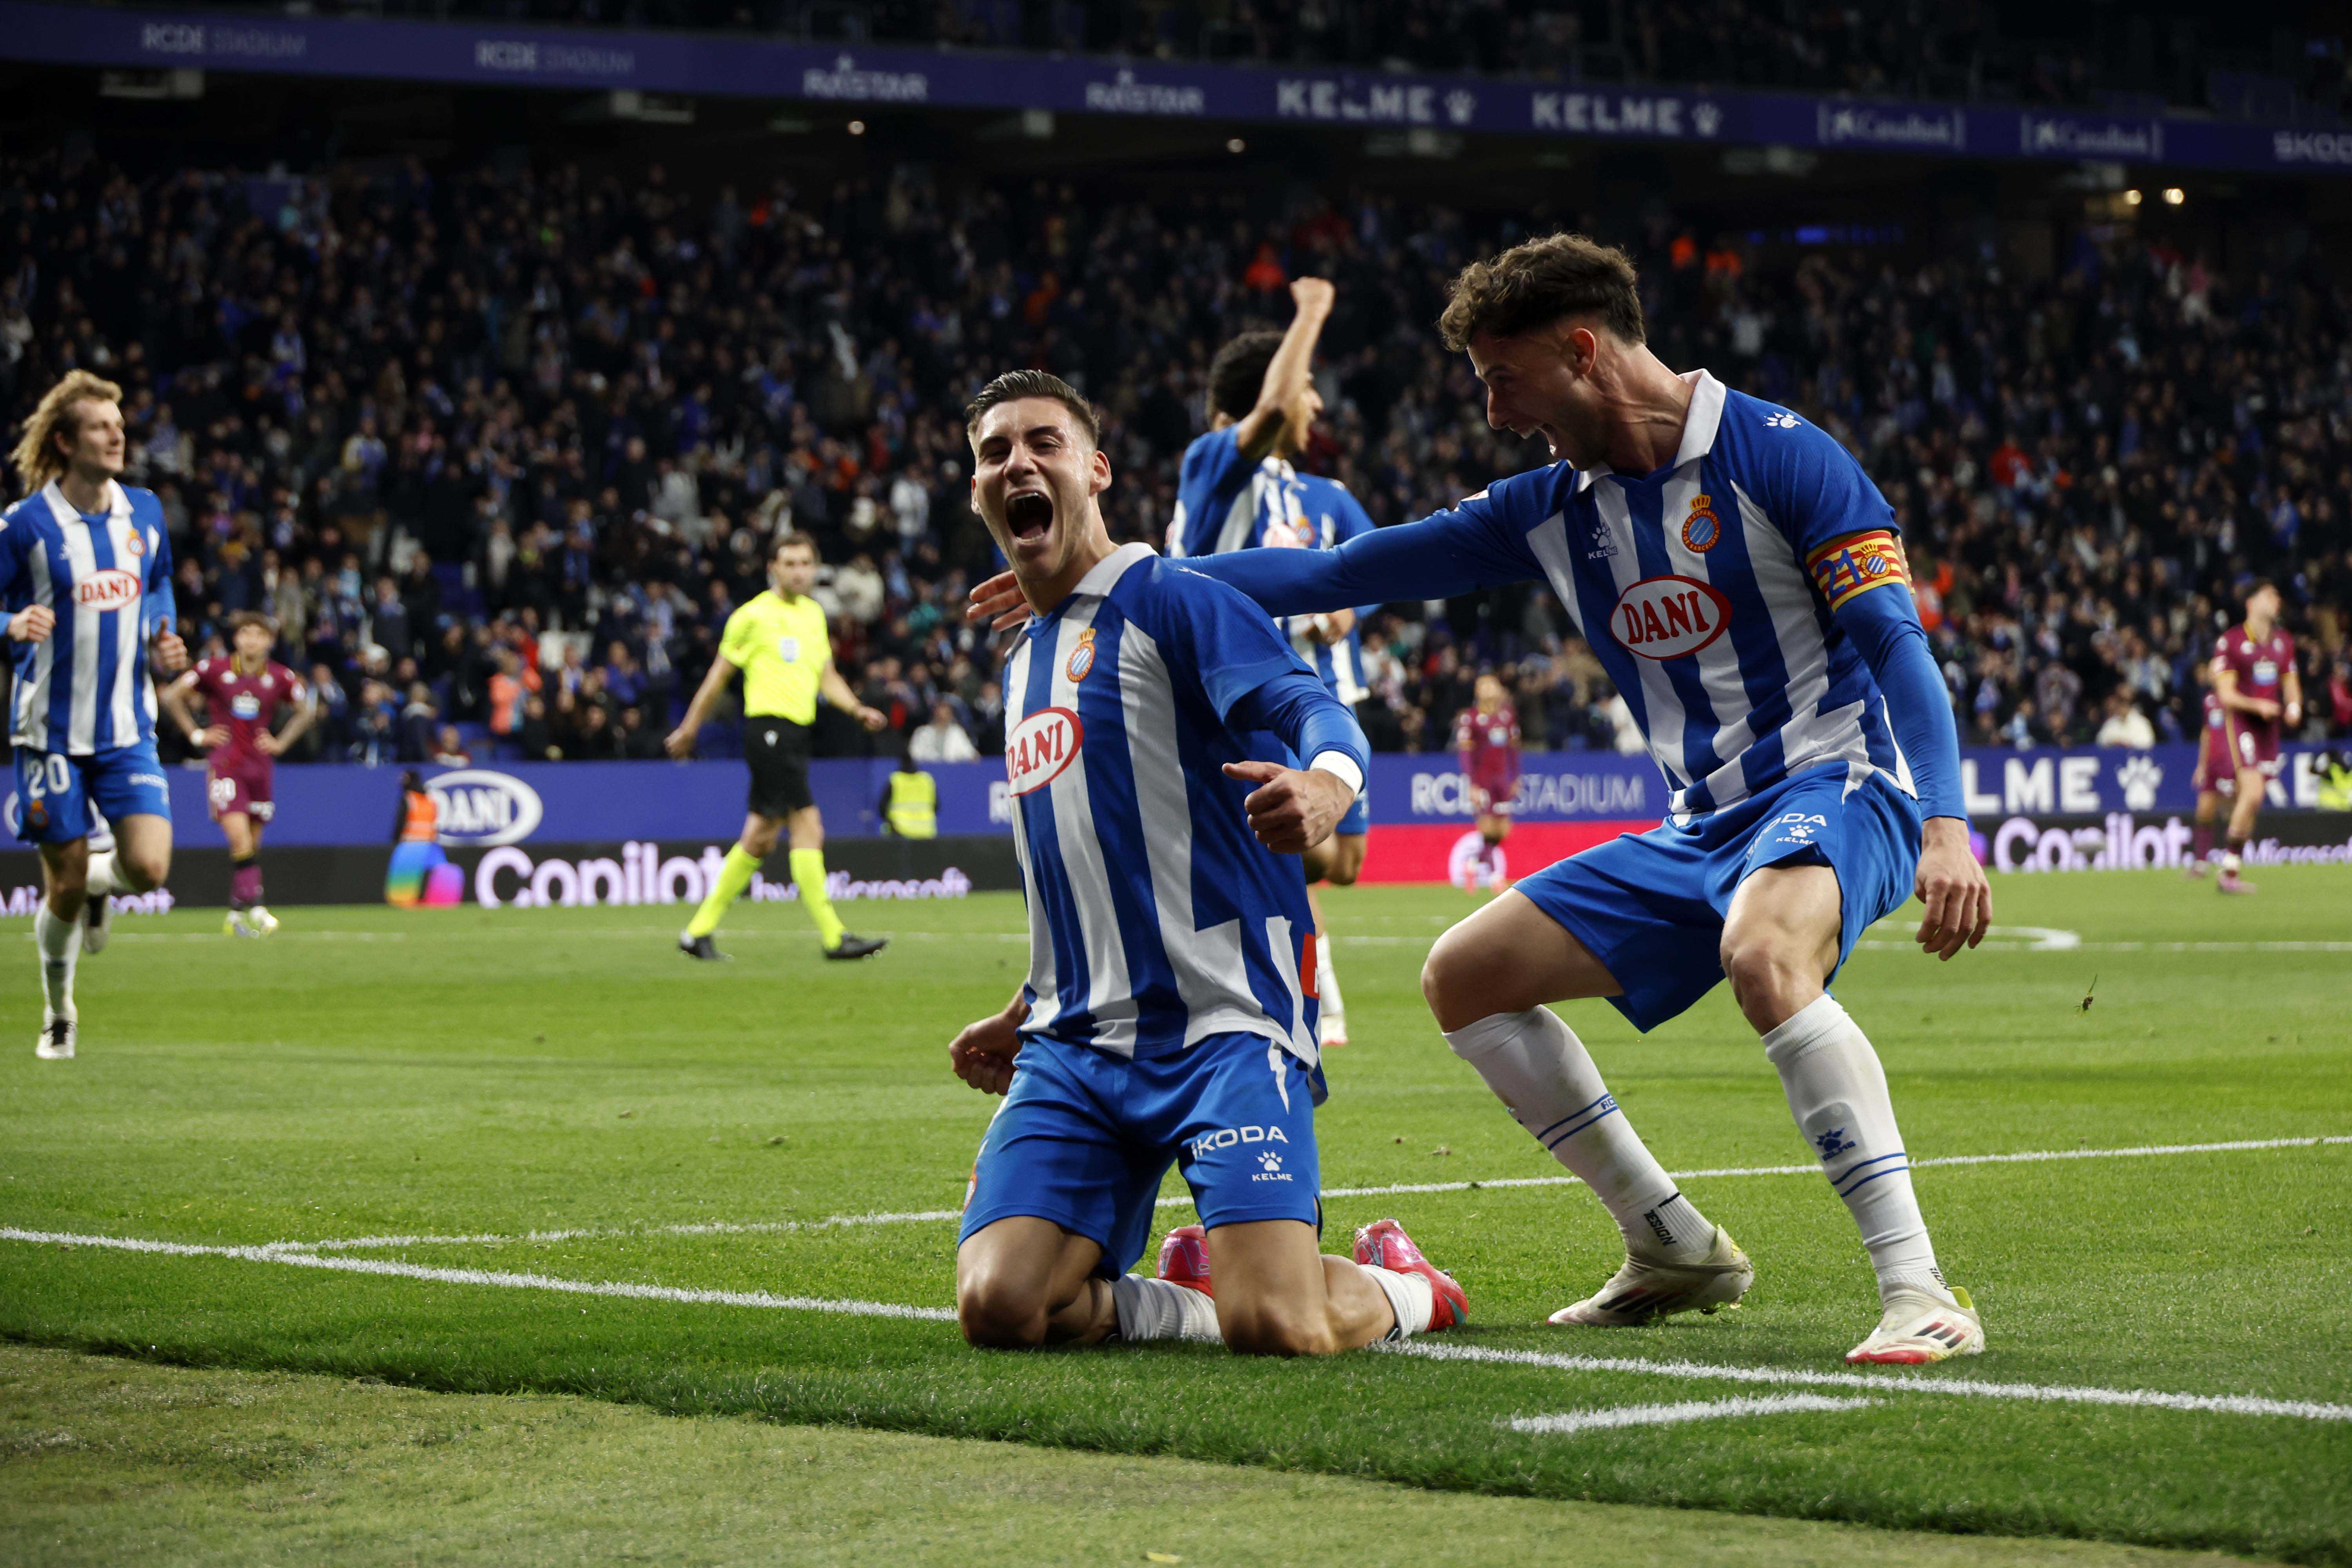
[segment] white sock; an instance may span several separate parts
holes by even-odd
[[[1607,1090],[1591,1058],[1571,1029],[1547,1007],[1520,1013],[1495,1014],[1445,1036],[1450,1047],[1475,1068],[1523,1127],[1594,1191],[1620,1226],[1630,1253],[1654,1261],[1691,1262],[1706,1258],[1713,1247],[1714,1227],[1677,1191],[1673,1181],[1643,1143]]]
[[[1427,1331],[1434,1312],[1433,1285],[1427,1278],[1420,1274],[1362,1265],[1365,1275],[1387,1296],[1395,1321],[1381,1342],[1401,1342],[1414,1333]]]
[[[1780,1074],[1792,1114],[1856,1223],[1878,1277],[1882,1296],[1895,1286],[1911,1286],[1951,1300],[1915,1195],[1882,1065],[1866,1037],[1837,1002],[1826,994],[1762,1037],[1766,1054]]]
[[[1133,1342],[1174,1339],[1223,1342],[1213,1300],[1204,1293],[1168,1280],[1139,1275],[1120,1275],[1111,1282],[1121,1339]]]
[[[91,854],[89,858],[86,883],[86,896],[101,897],[129,890],[121,881],[117,868],[117,854],[113,849]]]
[[[1317,988],[1321,1018],[1337,1022],[1344,1019],[1344,1005],[1336,976],[1332,955],[1333,942],[1328,933],[1322,933],[1318,936]]]
[[[68,921],[56,917],[45,898],[37,907],[34,928],[39,952],[46,1008],[49,1016],[76,1017],[72,982],[81,945],[82,921],[79,919]]]

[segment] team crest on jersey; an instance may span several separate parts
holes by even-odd
[[[141,556],[145,553],[147,547],[142,532],[134,528],[128,534],[125,541],[125,548],[128,553],[133,556]]]
[[[1719,637],[1729,620],[1730,602],[1711,584],[1688,577],[1670,574],[1643,580],[1626,588],[1608,618],[1611,631],[1622,647],[1642,657],[1661,661],[1690,656],[1705,648]]]
[[[140,580],[134,574],[119,569],[104,569],[77,582],[74,592],[76,603],[83,607],[104,611],[113,610],[137,601],[141,592]]]
[[[1084,680],[1093,667],[1096,655],[1096,629],[1090,626],[1081,631],[1077,646],[1074,648],[1066,663],[1066,676],[1074,684]]]
[[[1704,553],[1715,547],[1721,538],[1720,521],[1710,507],[1710,497],[1702,494],[1692,497],[1690,514],[1682,526],[1682,540],[1685,548],[1696,553]]]
[[[1083,727],[1077,715],[1067,708],[1049,707],[1025,717],[1007,737],[1005,757],[1012,794],[1022,796],[1049,784],[1076,761],[1083,742]]]

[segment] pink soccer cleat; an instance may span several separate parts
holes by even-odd
[[[2226,895],[2251,895],[2257,891],[2256,884],[2245,880],[2237,871],[2224,869],[2218,878],[2217,891]]]
[[[1213,1300],[1210,1260],[1202,1226],[1192,1224],[1172,1228],[1163,1239],[1158,1258],[1157,1278],[1193,1289]]]
[[[1432,1266],[1395,1218],[1384,1218],[1356,1232],[1353,1256],[1360,1266],[1420,1275],[1431,1283],[1433,1297],[1432,1320],[1426,1331],[1435,1331],[1457,1326],[1467,1321],[1466,1295],[1452,1276]]]

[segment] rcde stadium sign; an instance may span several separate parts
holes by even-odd
[[[1861,100],[1797,94],[1576,87],[1531,80],[1346,69],[1305,70],[919,47],[837,48],[743,36],[298,16],[274,18],[0,0],[0,54],[13,59],[117,68],[196,68],[466,84],[535,85],[867,104],[908,104],[1451,131],[1583,139],[1845,149],[1947,157],[2128,161],[2245,171],[2352,172],[2352,134],[2217,118]]]

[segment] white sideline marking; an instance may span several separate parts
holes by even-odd
[[[1580,1410],[1539,1416],[1519,1416],[1496,1424],[1526,1434],[1567,1435],[1598,1429],[1670,1425],[1699,1420],[1793,1413],[1845,1410],[1873,1406],[1883,1401],[1866,1398],[1841,1398],[1810,1394],[1781,1394]]]
[[[1370,1348],[1428,1360],[1474,1362],[1574,1372],[1624,1373],[1689,1380],[1867,1389],[1875,1393],[1927,1394],[2290,1417],[2326,1422],[2352,1421],[2352,1405],[2240,1395],[2201,1395],[2153,1391],[1967,1381],[1537,1352],[1413,1341],[1399,1346]],[[953,1321],[952,1310],[848,1300],[773,1296],[764,1292],[689,1289],[618,1281],[581,1281],[525,1273],[426,1267],[387,1260],[324,1256],[266,1247],[220,1246],[0,1227],[0,1240],[182,1257],[207,1257],[436,1282],[702,1305],[750,1307],[929,1321]]]
[[[388,1260],[325,1256],[272,1247],[213,1246],[0,1227],[0,1239],[64,1246],[79,1246],[183,1257],[213,1257],[456,1284],[548,1290],[572,1294],[700,1304],[819,1311],[838,1314],[947,1321],[956,1317],[951,1310],[858,1300],[773,1296],[764,1292],[688,1289],[620,1281],[581,1281],[525,1273],[429,1267]]]
[[[390,1235],[307,1241],[289,1240],[263,1244],[255,1250],[277,1254],[435,1246],[488,1246],[599,1238],[790,1234],[850,1227],[950,1221],[961,1218],[961,1210],[936,1210],[835,1215],[817,1221],[702,1222],[667,1226],[589,1226],[514,1234]],[[2043,1151],[1937,1157],[1911,1162],[1914,1168],[2242,1152],[2352,1144],[2352,1134],[2116,1148]],[[1326,1198],[1440,1194],[1480,1190],[1582,1185],[1580,1178],[1563,1175],[1324,1189]],[[1810,1174],[1818,1171],[1818,1164],[1791,1164],[1760,1167],[1696,1169],[1667,1173],[1674,1179]],[[1188,1194],[1159,1197],[1156,1207],[1190,1207],[1192,1201]]]
[[[2202,1395],[2158,1391],[1975,1381],[1911,1375],[1873,1375],[1864,1373],[1526,1352],[1415,1341],[1396,1347],[1374,1345],[1375,1350],[1439,1361],[1476,1362],[1588,1373],[1621,1373],[1759,1384],[1805,1385],[1865,1389],[1879,1393],[1922,1394],[2289,1417],[2325,1422],[2352,1422],[2352,1405],[2239,1395]]]

